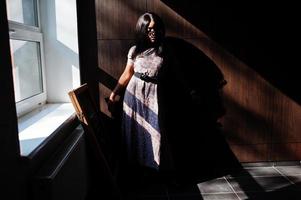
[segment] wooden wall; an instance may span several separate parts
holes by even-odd
[[[134,27],[139,16],[146,11],[153,11],[162,17],[167,29],[167,35],[183,39],[192,44],[201,50],[216,63],[218,67],[222,70],[228,83],[225,88],[224,93],[227,110],[227,114],[223,120],[225,131],[225,136],[232,150],[241,162],[274,161],[301,160],[301,109],[300,105],[285,95],[279,90],[271,84],[249,66],[229,53],[228,51],[217,44],[199,28],[195,27],[193,24],[167,5],[163,1],[157,0],[97,0],[96,5],[98,52],[98,65],[97,80],[99,84],[100,98],[100,110],[108,116],[110,116],[103,98],[109,95],[125,66],[127,53],[129,48],[133,43]]]

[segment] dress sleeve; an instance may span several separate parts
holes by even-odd
[[[129,64],[133,64],[135,59],[134,56],[134,52],[136,48],[136,46],[132,46],[129,50],[127,57],[127,63]]]

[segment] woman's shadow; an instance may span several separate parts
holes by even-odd
[[[164,63],[158,74],[158,89],[159,119],[161,135],[160,170],[160,175],[151,176],[143,181],[148,183],[155,182],[172,183],[176,180],[175,188],[168,188],[168,194],[172,196],[182,195],[186,193],[194,196],[194,199],[203,199],[199,189],[196,184],[228,175],[234,176],[238,174],[244,173],[244,176],[249,178],[257,190],[263,192],[262,188],[256,182],[243,168],[231,150],[223,134],[223,128],[219,121],[226,113],[221,94],[223,87],[226,83],[222,71],[201,51],[191,44],[181,39],[169,37],[165,40],[163,51]],[[126,164],[121,166],[120,185],[127,195],[133,185],[140,190],[144,185],[138,181],[131,175],[135,174],[139,176],[136,169],[129,169]],[[242,189],[247,188],[244,183],[238,183]],[[122,150],[119,157],[125,158]],[[253,194],[246,194],[251,198]],[[126,163],[123,159],[120,163]],[[117,124],[122,123],[118,120]],[[163,194],[167,192],[164,189]],[[182,199],[186,199],[185,195]]]
[[[164,65],[159,73],[158,95],[160,127],[162,130],[162,148],[161,157],[162,171],[171,166],[168,162],[172,161],[172,171],[178,181],[183,182],[196,183],[230,174],[240,170],[241,166],[228,145],[222,133],[222,126],[218,121],[225,113],[221,94],[223,86],[226,84],[222,71],[201,51],[191,44],[181,39],[171,37],[167,37],[164,46]]]

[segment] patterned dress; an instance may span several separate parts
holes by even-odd
[[[141,166],[149,167],[158,170],[160,162],[160,150],[161,138],[158,120],[158,110],[157,87],[157,83],[143,81],[138,77],[133,75],[127,86],[124,97],[123,106],[123,128],[122,128],[125,140],[128,159],[131,164],[137,164]],[[134,46],[129,50],[127,62],[134,63],[134,71],[140,73],[147,73],[149,77],[156,77],[164,59],[158,55],[156,50],[153,48],[148,49],[133,58],[133,54],[136,47]]]

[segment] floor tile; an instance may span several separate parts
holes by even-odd
[[[287,175],[301,175],[301,166],[279,166],[275,168],[278,169],[282,174]]]
[[[294,185],[295,185],[296,190],[301,191],[301,175],[297,175],[295,176],[287,176],[287,177],[293,184]]]
[[[263,192],[265,193],[259,192],[255,192],[241,193],[237,193],[237,194],[241,200],[298,200],[296,199],[300,200],[300,192],[292,191],[286,191],[278,190],[280,191]]]
[[[234,191],[231,188],[231,187],[227,181],[223,178],[224,179],[216,179],[209,181],[203,182],[198,184],[198,187],[201,193],[201,194],[218,193],[230,193]]]
[[[289,180],[296,184],[300,184],[301,182],[301,175],[288,175],[290,176],[286,176]]]
[[[276,170],[272,167],[253,167],[249,168],[245,168],[245,169],[250,175],[254,177],[261,176],[281,176],[281,174]]]
[[[279,177],[259,177],[247,178],[241,177],[230,179],[228,179],[233,188],[236,192],[263,192],[272,191],[286,187],[290,186],[291,184],[286,178],[278,176]]]
[[[242,170],[227,176],[195,184],[176,186],[168,186],[162,183],[158,183],[136,184],[131,185],[129,184],[125,186],[126,191],[125,200],[216,200],[221,200],[225,199],[230,200],[246,199],[251,200],[288,199],[290,200],[301,199],[301,166],[281,166],[269,167],[265,166],[263,167],[246,167]]]
[[[209,194],[203,195],[203,199],[206,200],[239,200],[239,199],[235,193],[222,193],[224,194],[220,193],[222,194]]]

